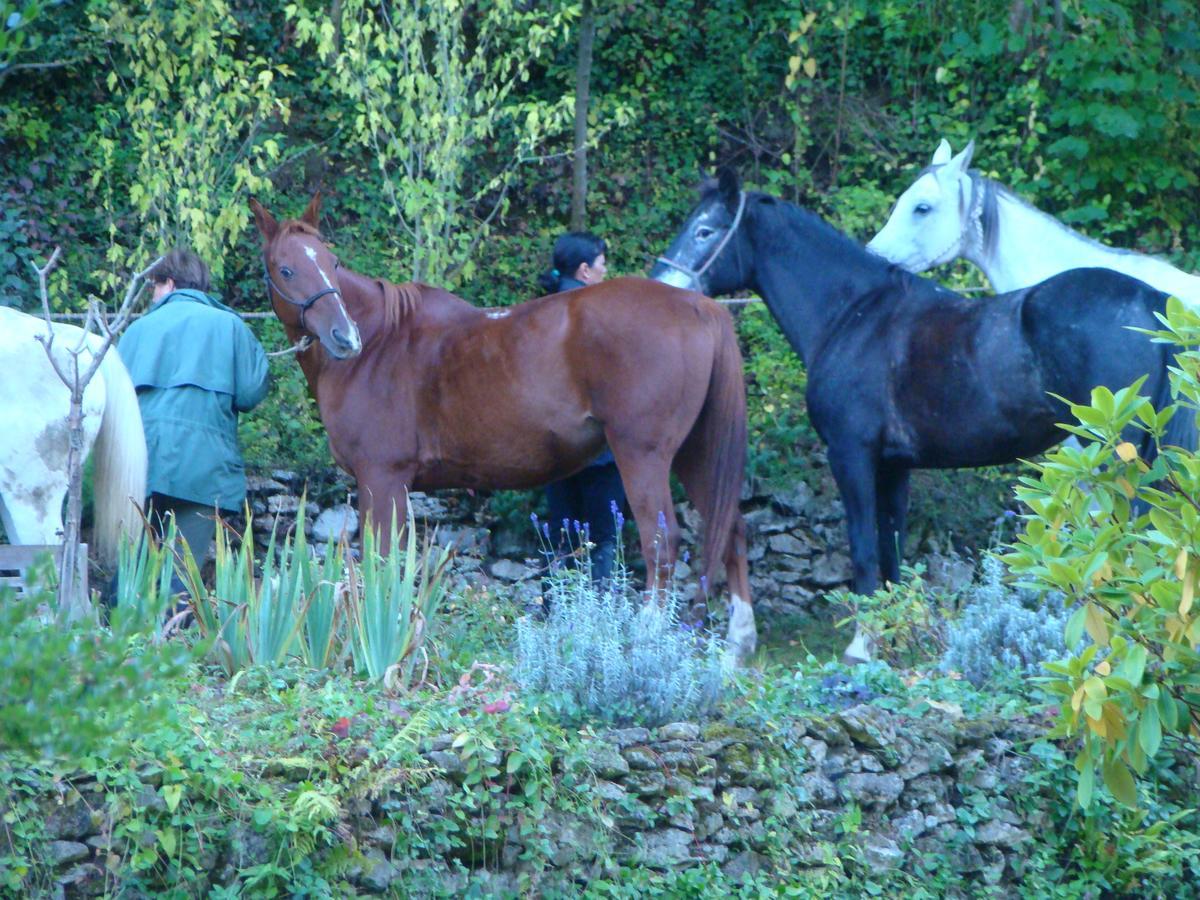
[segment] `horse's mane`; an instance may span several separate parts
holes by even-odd
[[[383,298],[384,318],[384,328],[388,331],[393,331],[400,327],[405,318],[412,314],[421,300],[421,285],[414,282],[396,284],[382,277],[363,276],[373,281],[380,290]],[[325,240],[318,229],[312,225],[301,220],[290,220],[281,224],[276,240],[296,234],[311,236],[325,243]]]
[[[1134,250],[1110,246],[1087,236],[1070,227],[1054,216],[1038,208],[1007,187],[983,176],[979,176],[980,180],[986,182],[990,190],[997,198],[1002,197],[1049,221],[1060,230],[1104,252],[1124,255],[1157,257]],[[993,235],[998,231],[998,212],[990,222]],[[985,240],[988,234],[988,223],[985,210],[984,228]],[[994,249],[995,237],[993,236],[989,250]],[[979,175],[975,171],[971,175]]]
[[[404,320],[414,312],[422,296],[421,285],[410,281],[399,285],[382,278],[373,279],[382,292],[385,317],[385,330],[392,331],[398,329]]]
[[[785,225],[789,220],[797,220],[806,228],[817,232],[838,251],[861,262],[862,267],[869,273],[873,268],[881,278],[878,292],[896,296],[902,296],[915,290],[938,287],[927,279],[922,278],[868,250],[856,240],[838,229],[813,212],[794,203],[759,192],[748,192],[747,201],[754,204],[759,215],[775,221],[775,226],[762,229],[769,240],[780,240],[789,232]]]

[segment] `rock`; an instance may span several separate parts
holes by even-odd
[[[624,800],[628,797],[628,793],[619,785],[613,782],[604,780],[597,780],[592,790],[593,794],[601,799],[611,802],[619,802]]]
[[[76,798],[77,802],[60,804],[55,802],[44,815],[44,833],[46,838],[51,840],[84,838],[92,832],[92,815],[87,805]]]
[[[662,768],[658,755],[646,747],[630,747],[622,751],[622,755],[628,762],[631,769],[638,770],[657,770]]]
[[[835,717],[852,739],[862,746],[874,749],[889,747],[896,743],[896,729],[894,717],[884,709],[864,704],[860,704],[837,713]]]
[[[741,878],[747,875],[755,875],[766,865],[766,858],[751,850],[747,850],[735,856],[722,866],[722,870],[726,877],[733,879]]]
[[[342,504],[325,509],[317,516],[312,527],[314,541],[330,543],[339,541],[344,531],[348,539],[353,539],[358,532],[359,524],[358,513],[353,507],[347,504]]]
[[[953,760],[948,749],[936,740],[927,740],[912,748],[910,756],[902,762],[897,771],[899,775],[907,780],[932,772],[943,772],[949,770],[954,764]]]
[[[806,557],[812,552],[811,546],[801,541],[792,534],[786,532],[769,536],[767,543],[769,548],[772,552],[791,556]]]
[[[621,778],[629,774],[630,770],[629,764],[617,749],[609,744],[601,742],[596,742],[589,745],[582,755],[580,762],[596,774],[597,778],[612,780]]]
[[[911,841],[925,833],[931,825],[927,821],[927,817],[919,810],[913,809],[891,823],[896,833],[902,840]]]
[[[786,514],[797,516],[808,516],[815,497],[813,490],[804,481],[796,481],[792,487],[772,495],[771,500],[774,506]]]
[[[894,840],[878,833],[869,833],[863,841],[864,860],[873,873],[880,874],[899,867],[903,861],[905,854]]]
[[[291,494],[284,493],[272,495],[267,498],[267,506],[268,512],[274,515],[279,515],[283,514],[290,515],[294,514],[299,510],[300,498]]]
[[[381,849],[375,847],[368,847],[363,850],[362,870],[360,881],[366,889],[376,893],[386,892],[398,874],[396,868],[388,859]]]
[[[95,863],[86,863],[72,868],[56,878],[56,882],[64,891],[64,895],[74,898],[100,896],[105,894],[107,890],[105,869]]]
[[[507,582],[515,582],[524,581],[534,577],[536,573],[529,567],[510,559],[499,559],[492,563],[489,568],[492,575]]]
[[[80,861],[88,858],[91,854],[89,847],[85,844],[74,841],[62,840],[53,840],[46,845],[45,854],[48,861],[52,866],[58,866]]]
[[[489,551],[491,540],[491,534],[488,529],[469,526],[447,526],[438,528],[437,536],[438,542],[444,546],[451,546],[459,554],[468,554],[480,556],[486,556]]]
[[[694,854],[703,860],[720,864],[725,862],[729,854],[728,848],[720,844],[706,843],[702,843],[693,847]]]
[[[855,801],[864,806],[870,806],[880,811],[892,806],[904,791],[905,783],[899,776],[893,773],[880,774],[870,773],[853,773],[846,776],[841,783],[842,792],[845,797]]]
[[[692,835],[688,832],[673,828],[666,828],[642,834],[641,845],[635,848],[632,854],[632,860],[653,868],[668,869],[694,860],[691,850]]]
[[[665,793],[666,785],[666,779],[661,771],[639,771],[629,773],[624,780],[626,788],[643,796],[659,796]]]
[[[634,744],[644,744],[650,740],[650,733],[648,729],[639,727],[615,729],[606,732],[601,736],[621,749]]]
[[[450,511],[448,503],[443,499],[430,496],[422,492],[410,492],[409,497],[409,503],[414,519],[419,520],[426,519],[434,521],[440,521],[448,518]]]
[[[661,726],[658,730],[658,736],[660,740],[696,741],[700,735],[700,726],[690,722],[676,722]]]
[[[267,476],[251,474],[246,475],[247,495],[264,496],[284,492],[288,490],[287,486],[279,481]]]
[[[458,754],[451,751],[437,750],[425,753],[425,758],[444,774],[452,776],[459,776],[465,774],[465,765],[462,759]]]
[[[841,552],[832,552],[814,557],[811,581],[819,587],[834,587],[850,582],[852,575],[852,570],[849,558]]]
[[[984,823],[975,829],[975,841],[980,844],[1000,846],[1011,849],[1024,842],[1031,839],[1031,835],[1025,830],[1004,822],[996,820],[991,820]]]
[[[271,849],[268,839],[245,823],[235,821],[228,830],[230,861],[235,869],[245,869],[263,865],[271,859]]]

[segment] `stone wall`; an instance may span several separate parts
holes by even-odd
[[[772,496],[743,497],[742,509],[748,526],[748,557],[756,607],[764,613],[810,613],[815,601],[831,590],[847,587],[851,578],[843,509],[832,489],[819,495],[801,481],[789,490]],[[453,543],[457,550],[452,575],[461,584],[508,586],[519,596],[537,594],[542,560],[532,527],[522,516],[523,526],[515,532],[503,529],[488,514],[484,500],[466,491],[449,490],[430,495],[415,492],[411,497],[417,519],[437,526],[441,540]],[[303,487],[295,473],[279,470],[268,475],[252,476],[249,481],[256,539],[264,546],[277,519],[281,529],[292,527]],[[336,538],[344,521],[357,530],[359,520],[354,510],[355,492],[349,481],[322,487],[321,495],[338,499],[323,506],[308,500],[306,512],[310,535],[318,544]],[[926,546],[922,555],[931,583],[958,586],[971,581],[972,563],[950,552],[932,552]],[[683,546],[690,549],[690,566],[680,561],[676,572],[683,580],[699,578],[700,516],[685,502],[676,509],[683,528]]]
[[[433,775],[423,784],[406,777],[374,798],[345,801],[342,818],[333,828],[339,844],[355,854],[350,879],[362,892],[419,894],[421,885],[455,893],[473,881],[491,892],[554,893],[611,873],[621,863],[663,870],[712,862],[731,876],[786,866],[792,879],[835,862],[847,870],[913,869],[921,861],[940,860],[967,883],[1001,885],[1019,883],[1024,849],[1047,823],[1050,798],[1032,797],[1022,783],[1028,761],[1012,752],[1014,743],[1031,736],[1016,725],[961,721],[938,713],[912,720],[869,705],[858,705],[826,718],[795,718],[767,745],[759,734],[720,722],[669,724],[656,729],[630,728],[605,732],[554,764],[555,780],[580,804],[552,808],[531,832],[501,808],[499,838],[463,841],[445,852],[411,852],[422,843],[401,830],[434,831],[466,772],[449,734],[427,740],[422,751]],[[94,781],[66,779],[59,795],[45,800],[45,837],[36,854],[53,870],[58,896],[93,896],[106,890],[124,896],[120,864],[134,848],[114,844],[112,813],[129,809]],[[238,871],[268,862],[275,854],[267,839],[248,823],[234,822],[209,834],[200,891],[234,881]],[[262,775],[285,792],[310,775],[282,760]],[[146,778],[136,805],[165,812],[163,795],[152,775]]]

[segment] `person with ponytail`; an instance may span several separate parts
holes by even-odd
[[[618,516],[625,507],[625,495],[621,478],[611,451],[607,447],[581,471],[545,487],[548,509],[548,525],[552,544],[558,559],[573,559],[572,550],[583,544],[585,539],[593,545],[590,555],[592,581],[598,582],[611,576],[616,554]],[[607,275],[606,244],[601,238],[586,232],[568,232],[558,238],[554,246],[552,268],[538,277],[539,286],[548,294],[599,284]]]

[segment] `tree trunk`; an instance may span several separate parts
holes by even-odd
[[[583,0],[580,24],[576,76],[573,172],[570,226],[573,231],[583,230],[586,221],[587,173],[587,127],[591,74],[596,26],[592,0]]]

